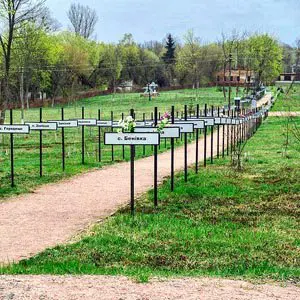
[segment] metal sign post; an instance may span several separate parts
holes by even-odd
[[[226,157],[225,156],[225,123],[223,123],[222,126],[222,158]],[[225,109],[223,109],[223,114],[225,117]]]
[[[174,138],[171,138],[171,183],[170,181],[171,188],[172,193],[174,190]],[[171,123],[174,124],[175,115],[174,117],[175,110],[174,106],[172,106],[171,111]],[[179,135],[180,137],[180,134]]]
[[[154,206],[157,207],[158,205],[157,184],[158,170],[158,150],[157,145],[154,145]],[[154,126],[155,128],[158,124],[158,110],[156,106],[154,109]]]
[[[42,169],[43,163],[42,165],[43,157],[42,141],[42,130],[40,130],[40,177],[44,176],[43,175],[43,167]],[[42,106],[40,109],[40,121],[42,124]],[[57,125],[56,128],[57,130]]]
[[[14,181],[14,148],[13,150],[14,142],[13,133],[10,134],[11,154],[11,187],[13,187],[15,186]],[[12,126],[13,122],[13,111],[11,108],[10,113],[10,123]]]
[[[111,124],[112,124],[111,129],[112,133],[114,131],[113,129],[114,115],[113,111],[111,111]],[[114,145],[111,145],[111,161],[114,161]]]
[[[101,144],[101,128],[102,127],[98,126],[98,160],[100,163],[102,159]],[[101,119],[101,111],[102,110],[98,109],[98,121],[102,120]]]
[[[40,177],[42,177],[43,173],[43,154],[42,136],[42,131],[56,131],[57,129],[57,125],[58,124],[49,122],[47,123],[43,123],[42,120],[42,108],[40,108],[40,123],[34,122],[36,123],[30,122],[24,124],[27,125],[28,125],[31,131],[39,131],[40,135],[39,155],[40,165]]]
[[[213,164],[213,158],[214,154],[213,152],[214,148],[213,150],[214,146],[214,126],[211,126],[211,164]],[[211,114],[213,118],[214,115],[214,106],[212,106],[211,109]]]
[[[133,217],[135,210],[134,195],[135,186],[134,177],[134,171],[135,167],[134,163],[135,153],[135,145],[153,145],[157,146],[160,141],[160,137],[159,133],[119,133],[115,132],[113,133],[105,133],[104,140],[105,145],[129,145],[131,149],[130,162],[130,186],[131,190],[130,195],[130,201],[131,213]]]
[[[207,127],[205,123],[204,130],[204,167],[206,167],[207,161],[206,163],[207,155]],[[207,117],[207,104],[205,104],[204,112],[204,116]]]
[[[78,127],[78,121],[76,120],[64,120],[64,108],[62,108],[61,111],[61,119],[63,120],[53,121],[48,121],[48,123],[55,123],[57,124],[57,128],[61,128],[62,130],[62,168],[64,172],[65,170],[65,133],[64,128],[71,128]]]
[[[64,173],[65,171],[65,131],[63,126],[62,131],[62,167]],[[61,111],[61,118],[63,122],[64,120],[64,109],[62,106]]]
[[[85,128],[83,124],[82,127],[82,163],[84,166],[85,162],[85,143],[84,145],[85,139]],[[82,118],[83,120],[85,116],[84,107],[82,107]]]
[[[184,178],[186,183],[188,180],[188,159],[187,142],[188,144],[187,137],[188,133],[184,133]],[[184,108],[184,113],[185,121],[187,121],[187,105],[185,105]]]
[[[29,126],[27,125],[13,125],[13,111],[11,108],[10,113],[10,125],[0,125],[0,134],[10,134],[10,150],[11,170],[11,187],[15,187],[14,178],[14,134],[28,134],[30,130]]]
[[[195,170],[196,174],[198,173],[198,169],[199,155],[199,130],[200,129],[196,128],[196,149],[195,166]],[[196,111],[196,117],[199,118],[199,104],[197,104]]]
[[[217,158],[221,157],[220,156],[220,126],[218,123],[217,128]],[[220,117],[220,107],[218,107],[217,114],[218,117]]]
[[[169,126],[164,128],[159,132],[160,134],[160,138],[169,139],[173,140],[174,142],[174,139],[179,137],[180,135],[180,128],[178,127],[173,126]],[[157,127],[136,127],[135,129],[135,133],[156,133],[158,129]],[[173,152],[171,148],[171,182],[173,182],[174,182],[174,150],[173,148]],[[171,189],[173,185],[173,183],[171,185]]]

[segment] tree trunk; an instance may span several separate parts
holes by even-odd
[[[24,107],[25,109],[24,100],[24,77],[23,70],[21,70],[20,83],[20,93],[21,109],[21,122],[23,125],[24,121]]]
[[[26,104],[27,110],[30,108],[29,103],[29,86],[27,83],[26,88]]]

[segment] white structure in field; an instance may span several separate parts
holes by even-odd
[[[157,91],[158,85],[154,82],[150,83],[152,84],[148,83],[147,86],[143,88],[145,90],[143,94],[140,95],[146,97],[150,96],[153,97],[159,96],[159,93]]]

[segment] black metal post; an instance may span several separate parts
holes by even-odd
[[[85,138],[85,126],[82,126],[82,164],[85,164],[85,144],[84,146]],[[82,107],[82,118],[83,120],[85,116],[84,111],[84,107]]]
[[[130,204],[131,210],[131,214],[133,217],[135,212],[134,197],[135,184],[134,181],[134,169],[135,151],[135,147],[136,146],[132,145],[130,147],[130,177],[131,195],[131,199]],[[135,110],[131,109],[130,114],[133,118],[134,116],[134,111]]]
[[[113,131],[113,126],[114,116],[113,111],[111,111],[111,130],[113,133],[114,129]],[[114,145],[111,145],[111,160],[114,161]]]
[[[10,148],[11,168],[11,186],[12,188],[15,187],[14,178],[14,136],[12,132],[10,135]],[[10,125],[13,125],[13,111],[14,110],[10,109]]]
[[[44,176],[43,175],[43,157],[42,142],[42,130],[40,130],[39,134],[40,132],[40,177]],[[40,107],[40,121],[42,124],[42,107]]]
[[[214,126],[211,126],[211,157],[210,161],[211,159],[211,164],[213,164],[213,160],[214,152],[213,154],[214,142]],[[214,110],[214,106],[212,106],[211,109],[211,114],[213,118]]]
[[[122,145],[122,157],[124,161],[125,159],[125,145]],[[124,113],[122,113],[122,120],[124,120]]]
[[[101,155],[102,157],[101,148],[101,126],[99,126],[98,129],[98,161],[101,162]],[[101,111],[102,110],[98,109],[98,119],[100,122],[101,118]]]
[[[146,147],[147,146],[143,145],[143,156],[147,155],[146,154]],[[145,113],[143,113],[143,121],[144,123],[146,118],[145,117]]]
[[[64,129],[66,128],[62,127],[62,168],[64,173],[65,169],[65,133]],[[64,120],[64,109],[62,106],[61,111],[61,119]]]
[[[171,191],[174,191],[174,138],[171,138]],[[171,111],[171,122],[173,125],[175,120],[174,116],[175,110],[174,106],[172,106]]]
[[[227,145],[226,149],[227,153],[227,157],[229,154],[229,146],[230,148],[229,141],[229,124],[226,125],[227,129]],[[230,111],[228,108],[228,117],[230,117]]]
[[[225,156],[225,124],[222,124],[222,158],[226,157]],[[223,109],[223,116],[225,116],[225,109]]]
[[[220,146],[220,126],[218,123],[217,128],[217,158],[221,157],[220,156],[220,148],[219,150]],[[218,107],[217,114],[219,118],[220,116],[220,107]]]
[[[196,132],[196,150],[195,167],[195,172],[198,173],[198,169],[199,157],[199,130],[197,127]],[[196,109],[196,115],[198,119],[199,117],[199,104],[197,104]]]
[[[158,170],[158,146],[156,145],[154,145],[154,206],[157,207],[158,205],[157,184]],[[158,124],[158,111],[156,106],[154,109],[154,126],[155,128]]]
[[[205,123],[204,125],[204,166],[205,168],[207,164],[206,159],[207,161],[207,127]],[[204,115],[206,118],[207,116],[207,104],[205,104]]]
[[[187,140],[188,134],[186,133],[184,133],[184,174],[185,182],[189,181],[188,180],[188,157],[187,144]],[[187,121],[187,116],[188,118],[187,111],[187,105],[185,105],[184,108],[184,113],[185,121]]]

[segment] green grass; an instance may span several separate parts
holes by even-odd
[[[197,176],[191,169],[188,183],[184,182],[182,174],[176,176],[175,190],[172,194],[169,189],[170,181],[166,180],[159,188],[159,209],[153,209],[152,190],[138,201],[135,219],[130,218],[129,209],[124,209],[101,224],[94,225],[90,233],[77,242],[49,249],[32,258],[2,269],[0,273],[5,274],[103,274],[132,276],[144,282],[153,276],[216,276],[251,279],[256,278],[300,281],[300,257],[299,204],[300,192],[299,169],[300,149],[299,142],[291,138],[287,153],[284,150],[284,119],[270,117],[246,146],[243,172],[237,172],[231,168],[229,158],[217,160],[215,165],[202,169]],[[300,125],[300,118],[294,120]]]
[[[278,111],[289,112],[287,111],[295,112],[299,112],[300,110],[300,88],[297,84],[290,90],[290,94],[287,96],[284,94],[280,94],[280,95],[273,108],[273,111]],[[287,88],[287,86],[284,90],[285,90],[286,93]]]
[[[61,150],[61,130],[43,133],[43,165],[44,177],[39,178],[39,132],[33,132],[29,135],[15,135],[14,139],[15,149],[15,188],[10,188],[10,135],[0,135],[0,200],[9,196],[30,192],[40,185],[45,183],[54,182],[94,168],[100,168],[111,163],[111,146],[103,146],[103,129],[102,133],[102,161],[98,163],[98,128],[85,128],[85,165],[81,165],[81,128],[65,129],[66,159],[66,172],[62,173]],[[65,106],[65,119],[81,118],[81,107],[85,106],[85,118],[97,118],[99,109],[101,109],[101,118],[107,120],[111,119],[111,110],[114,110],[114,120],[120,120],[122,111],[127,116],[131,107],[135,109],[137,119],[142,119],[144,112],[149,119],[156,105],[161,112],[170,111],[172,104],[176,107],[176,113],[181,114],[185,104],[194,109],[197,103],[202,109],[204,104],[213,105],[219,105],[223,103],[222,93],[215,88],[205,88],[197,90],[182,90],[170,92],[163,92],[160,97],[154,98],[151,102],[146,98],[141,98],[139,94],[120,94],[96,97],[79,101]],[[61,106],[43,108],[43,120],[60,120]],[[31,109],[25,112],[25,122],[39,122],[39,109]],[[122,146],[114,147],[115,162],[122,160]],[[14,123],[19,123],[21,119],[21,110],[15,110],[13,115]],[[143,147],[137,147],[137,158],[143,157]],[[153,153],[150,147],[146,147],[146,156]],[[129,150],[126,146],[125,160],[129,160]],[[9,113],[5,122],[9,123]],[[160,151],[164,150],[164,141]],[[171,148],[168,141],[167,149]],[[180,141],[175,145],[181,145]]]

